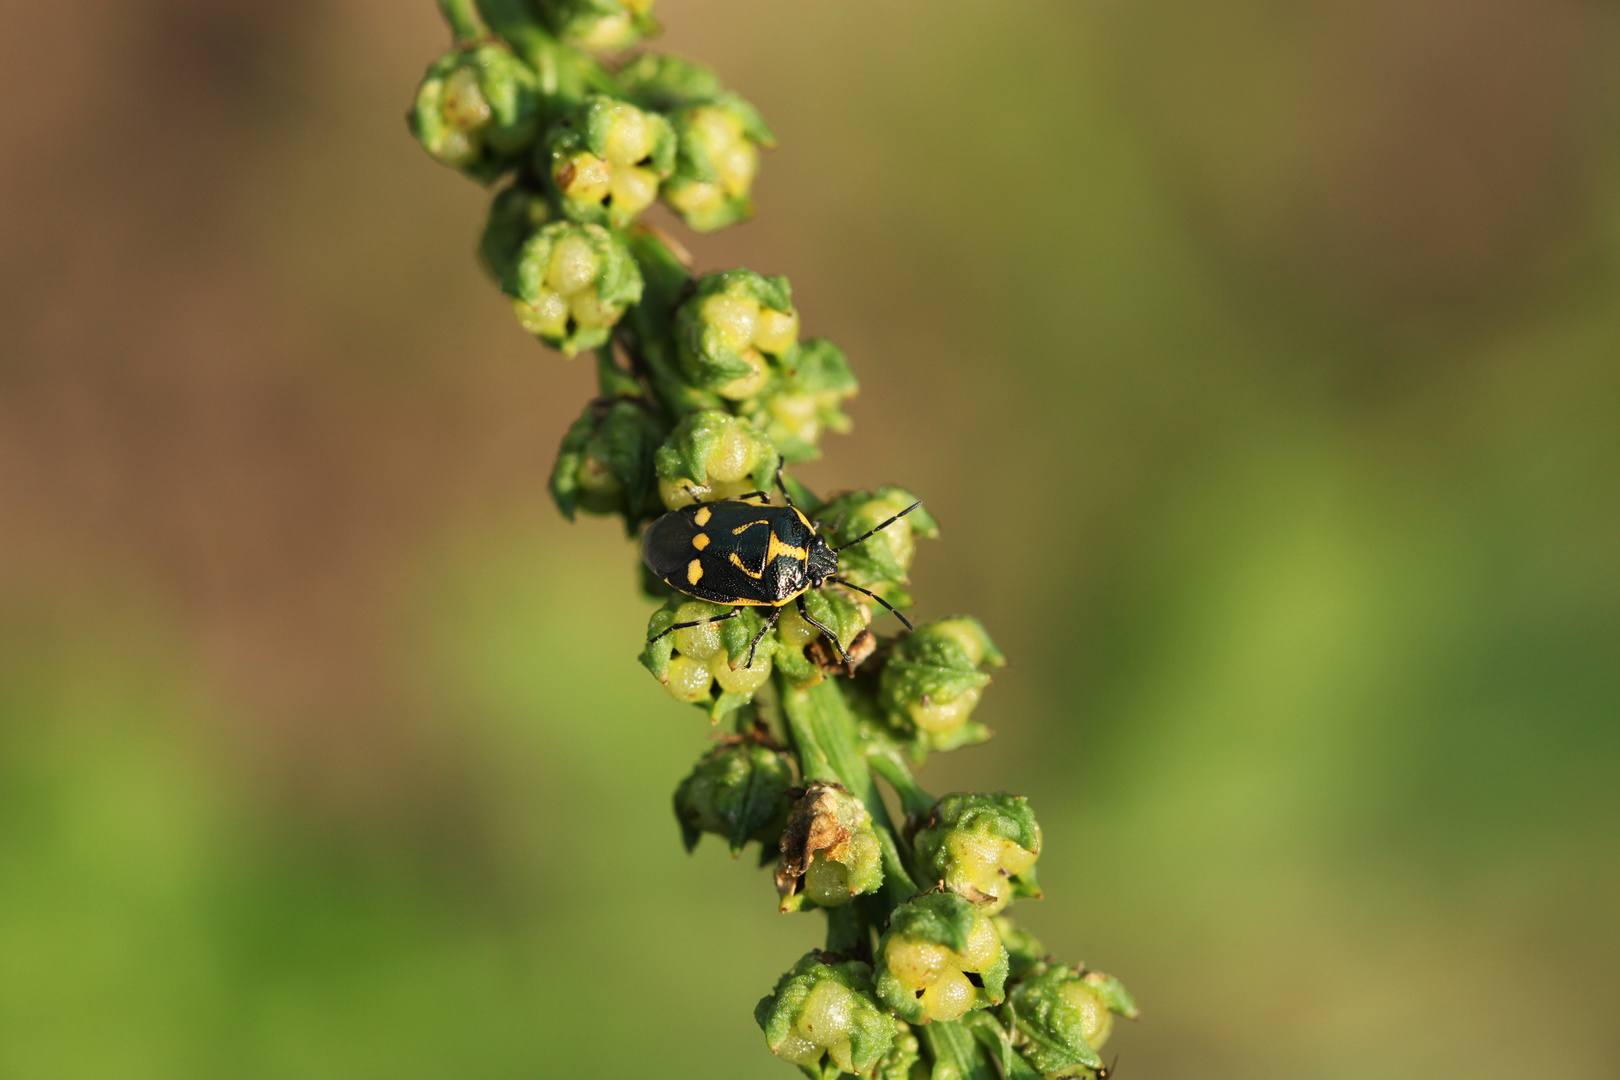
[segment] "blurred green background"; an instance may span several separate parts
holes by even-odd
[[[864,383],[855,431],[801,475],[827,489],[898,481],[922,494],[945,530],[918,558],[919,614],[977,613],[1014,660],[980,710],[999,738],[929,764],[929,787],[1026,791],[1046,826],[1045,899],[1018,912],[1058,952],[1125,977],[1146,1017],[1115,1037],[1121,1078],[1615,1077],[1620,1065],[1620,310],[1619,12],[1580,0],[1393,0],[937,3],[661,1],[667,46],[716,65],[777,127],[754,224],[691,243],[701,265],[790,274],[807,329],[843,343]],[[401,121],[417,77],[447,41],[429,0],[94,0],[67,6],[7,1],[0,176],[0,1077],[13,1078],[783,1077],[749,1018],[753,1002],[818,936],[819,920],[776,915],[767,876],[709,844],[683,855],[666,795],[710,735],[633,663],[645,616],[630,546],[608,521],[560,522],[542,489],[555,443],[590,391],[590,374],[528,341],[471,258],[485,197],[415,148]]]

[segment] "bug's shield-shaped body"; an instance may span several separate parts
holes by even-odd
[[[746,501],[726,500],[680,508],[655,520],[643,535],[643,560],[662,580],[679,591],[717,604],[777,607],[786,604],[836,570],[838,559],[803,514],[793,508]]]

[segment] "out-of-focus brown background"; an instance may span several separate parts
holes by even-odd
[[[790,274],[808,330],[840,340],[864,381],[856,428],[803,476],[826,488],[899,481],[922,494],[945,528],[915,570],[921,614],[978,613],[1014,660],[982,708],[998,739],[929,765],[928,785],[1028,791],[1046,828],[1045,900],[1019,910],[1054,950],[1125,976],[1146,1014],[1112,1043],[1123,1078],[1614,1077],[1620,1065],[1613,983],[1620,950],[1620,192],[1615,6],[1572,0],[913,3],[662,0],[667,46],[716,65],[777,127],[754,224],[691,243],[703,265]],[[526,340],[470,255],[486,196],[418,151],[401,121],[419,73],[446,43],[430,0],[99,0],[53,5],[5,2],[0,166],[0,1076],[23,1078],[785,1077],[759,1044],[751,1004],[816,937],[815,920],[777,917],[766,877],[708,845],[683,856],[665,799],[708,735],[633,663],[647,608],[634,592],[633,552],[610,522],[560,523],[542,490],[554,445],[589,392],[589,373]]]

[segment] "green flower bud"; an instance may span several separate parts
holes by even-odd
[[[938,526],[923,506],[917,508],[860,544],[840,553],[840,576],[881,595],[896,607],[908,607],[913,600],[903,589],[915,551],[915,537],[932,538],[938,536]],[[814,513],[829,544],[835,547],[851,542],[915,502],[915,497],[900,487],[888,486],[867,492],[851,492],[839,496]]]
[[[849,902],[854,896],[874,892],[882,883],[882,845],[872,825],[872,818],[861,800],[836,783],[817,781],[793,804],[780,842],[781,860],[775,877],[784,913],[800,909],[807,902],[815,906],[835,907]]]
[[[859,390],[843,351],[826,339],[817,338],[805,342],[782,367],[782,371],[756,397],[742,405],[742,412],[767,434],[789,463],[811,460],[820,457],[819,440],[825,430],[846,434],[852,423],[841,409],[841,404]]]
[[[875,987],[878,998],[902,1019],[915,1024],[958,1020],[969,1011],[999,1004],[1003,999],[1009,960],[989,917],[971,903],[952,892],[936,892],[917,897],[895,909],[878,947]]]
[[[650,16],[655,0],[539,0],[539,6],[552,30],[565,42],[591,51],[614,52],[627,48],[658,30],[657,24]]]
[[[914,840],[919,871],[991,914],[1001,911],[1014,896],[1040,897],[1034,876],[1034,867],[1041,847],[1041,833],[1025,797],[1006,794],[951,793],[940,799]]]
[[[1016,926],[1005,914],[994,917],[993,922],[1009,957],[1009,981],[1018,981],[1036,972],[1046,970],[1048,953],[1044,945],[1028,931]]]
[[[499,282],[508,278],[526,241],[551,218],[551,209],[543,193],[528,186],[520,180],[503,189],[494,199],[480,240],[478,253],[487,271]]]
[[[1079,1077],[1101,1069],[1104,1064],[1097,1053],[1111,1033],[1114,1011],[1135,1018],[1135,1006],[1113,978],[1099,973],[1084,973],[1060,964],[1018,983],[1010,992],[1009,1003],[1015,1029],[1014,1043],[1020,1055],[1045,1078]]]
[[[602,226],[555,222],[541,227],[522,246],[502,286],[513,298],[513,307],[525,329],[571,357],[582,350],[605,344],[626,307],[639,301],[644,283],[629,251],[617,237]]]
[[[795,784],[790,756],[749,737],[733,738],[712,749],[679,785],[674,796],[675,812],[687,850],[692,852],[705,831],[726,838],[735,856],[750,839],[767,846],[777,845],[791,805],[787,792]]]
[[[870,1076],[890,1053],[895,1037],[895,1023],[873,997],[870,967],[858,961],[832,962],[824,954],[810,953],[800,960],[756,1006],[755,1016],[774,1055],[802,1067],[807,1074],[820,1080],[833,1080],[842,1073]]]
[[[539,168],[547,175],[564,215],[572,220],[624,227],[657,200],[660,182],[669,176],[674,166],[676,147],[674,130],[663,116],[614,98],[596,93],[548,129],[540,155]]]
[[[921,1063],[920,1041],[910,1026],[897,1018],[892,1018],[895,1031],[894,1040],[889,1051],[876,1065],[872,1074],[874,1080],[924,1080],[928,1075],[927,1065]]]
[[[744,400],[760,394],[774,374],[769,360],[791,360],[797,351],[799,320],[791,302],[791,289],[785,277],[765,277],[745,268],[703,276],[677,311],[674,320],[678,356],[683,374],[695,385],[732,400]]]
[[[712,99],[682,108],[670,116],[680,144],[676,170],[662,191],[665,201],[696,232],[711,232],[753,216],[751,189],[759,166],[759,149],[775,146],[773,134],[753,106],[733,92],[723,92]]]
[[[419,87],[409,121],[412,133],[434,159],[487,183],[515,166],[538,134],[540,95],[537,75],[501,42],[488,41],[452,50],[431,65]]]
[[[1005,659],[976,620],[961,616],[919,626],[914,633],[896,642],[879,679],[878,703],[891,727],[910,745],[914,758],[930,750],[949,750],[981,741],[989,736],[988,729],[969,719],[982,691],[992,681],[979,665],[1003,666]]]
[[[716,409],[695,411],[684,416],[654,456],[661,502],[671,510],[699,501],[713,501],[771,487],[780,459],[770,441],[748,420]]]
[[[577,508],[593,514],[622,514],[630,531],[645,517],[658,512],[651,483],[653,454],[663,435],[657,422],[640,402],[622,399],[593,401],[564,436],[549,487],[559,510],[571,521]]]
[[[763,625],[762,617],[745,607],[741,616],[688,628],[651,640],[675,623],[695,622],[726,614],[731,608],[678,594],[652,615],[648,629],[648,641],[639,660],[677,700],[705,707],[714,722],[752,700],[755,692],[769,680],[776,643],[774,635],[767,635],[759,641],[751,664],[747,663],[751,640]]]

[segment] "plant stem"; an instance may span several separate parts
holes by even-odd
[[[896,750],[887,745],[881,746],[875,742],[869,745],[868,762],[872,770],[884,779],[896,792],[905,813],[920,816],[926,815],[933,809],[936,799],[916,782],[909,768]]]
[[[489,32],[478,12],[474,0],[438,0],[441,12],[452,31],[454,41],[458,44],[474,41],[487,36]]]
[[[784,717],[799,758],[801,773],[805,781],[823,780],[836,782],[862,800],[871,816],[883,848],[885,887],[892,907],[920,891],[907,866],[879,790],[866,759],[857,748],[854,720],[835,681],[830,679],[808,688],[796,688],[778,679],[778,693]]]
[[[961,1021],[929,1023],[917,1029],[922,1035],[934,1059],[935,1065],[931,1080],[999,1080],[995,1070],[981,1056],[977,1042]]]

